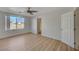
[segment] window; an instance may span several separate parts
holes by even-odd
[[[16,25],[17,23],[16,24],[17,17],[10,16],[10,29],[18,29],[16,27],[18,26]]]
[[[10,30],[15,29],[24,29],[24,18],[22,17],[10,16],[6,19],[9,19],[7,21],[7,25],[9,26],[7,26]]]
[[[18,16],[17,21],[17,29],[23,29],[24,27],[24,18],[19,18]]]

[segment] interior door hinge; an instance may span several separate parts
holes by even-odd
[[[76,14],[73,15],[76,16]]]
[[[76,29],[77,28],[74,28],[74,32]]]
[[[76,44],[76,42],[73,43]]]

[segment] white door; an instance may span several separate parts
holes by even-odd
[[[62,41],[72,47],[74,47],[74,13],[72,12],[68,12],[70,13],[67,13],[61,16],[61,30],[62,28],[61,33],[61,37]]]

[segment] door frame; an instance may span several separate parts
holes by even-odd
[[[76,48],[76,26],[75,28],[76,24],[76,14],[77,16],[76,11],[78,11],[79,7],[77,7],[74,12],[74,48],[78,50],[79,50],[79,49]]]
[[[74,10],[74,48],[76,48],[76,42],[75,31],[76,30],[75,25],[75,17],[76,15]]]

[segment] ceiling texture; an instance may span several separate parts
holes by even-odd
[[[38,15],[47,13],[51,12],[55,12],[59,11],[60,13],[60,11],[64,13],[65,12],[66,12],[70,11],[74,9],[73,7],[31,7],[32,10],[35,10],[39,12],[35,13],[34,14],[34,15]],[[26,16],[31,15],[27,13],[27,9],[29,8],[25,7],[0,7],[0,11],[5,12],[17,14],[20,14]]]

